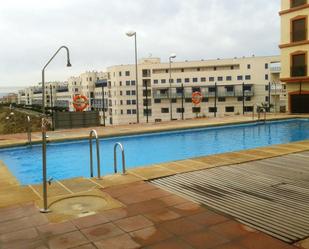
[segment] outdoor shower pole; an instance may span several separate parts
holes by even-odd
[[[51,212],[48,208],[47,197],[47,170],[46,149],[46,129],[47,121],[45,118],[45,70],[50,63],[55,57],[59,52],[61,49],[65,49],[67,53],[67,67],[71,67],[69,49],[65,46],[61,46],[54,54],[42,69],[42,110],[43,114],[42,123],[42,165],[43,185],[43,205],[44,203],[43,209],[40,210],[40,212],[45,213]]]

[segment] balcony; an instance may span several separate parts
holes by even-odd
[[[279,62],[277,63],[271,63],[270,66],[270,72],[273,73],[280,73],[281,71],[281,63]]]
[[[56,90],[57,93],[68,92],[69,90],[67,86],[63,87],[58,87]]]
[[[300,77],[307,76],[307,65],[303,65],[305,66],[295,66],[291,67],[291,77]]]
[[[95,87],[97,88],[102,87],[107,87],[108,85],[108,84],[107,80],[99,80],[95,83]]]

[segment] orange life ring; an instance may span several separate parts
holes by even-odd
[[[196,105],[200,104],[202,100],[202,96],[201,92],[195,91],[197,92],[192,93],[192,103],[194,103]]]
[[[88,99],[86,96],[80,95],[75,95],[73,99],[73,105],[76,111],[84,111],[82,110],[86,109],[89,104]]]

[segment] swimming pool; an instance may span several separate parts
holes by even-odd
[[[189,130],[156,133],[139,135],[100,139],[101,167],[101,171],[104,175],[113,173],[113,147],[116,142],[121,142],[125,149],[127,168],[139,167],[153,164],[221,153],[241,150],[277,144],[281,144],[308,139],[309,139],[309,119],[292,119],[283,121],[274,121],[265,123],[256,123],[205,128]],[[87,139],[80,141],[75,141],[56,143],[51,143],[47,145],[47,157],[48,177],[52,177],[57,180],[81,176],[89,177],[89,143]],[[20,147],[4,149],[0,149],[0,157],[22,184],[33,184],[42,182],[42,175],[41,171],[42,165],[41,145],[35,145],[31,147]],[[118,167],[121,167],[121,163],[120,152],[118,152]],[[94,149],[94,169],[96,169],[96,158]]]

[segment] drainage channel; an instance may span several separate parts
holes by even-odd
[[[182,195],[188,198],[205,205],[210,208],[226,214],[233,217],[240,222],[288,243],[293,243],[309,236],[309,163],[308,152],[304,152],[285,156],[247,163],[204,170],[180,174],[149,181],[152,183],[164,189],[174,193]]]

